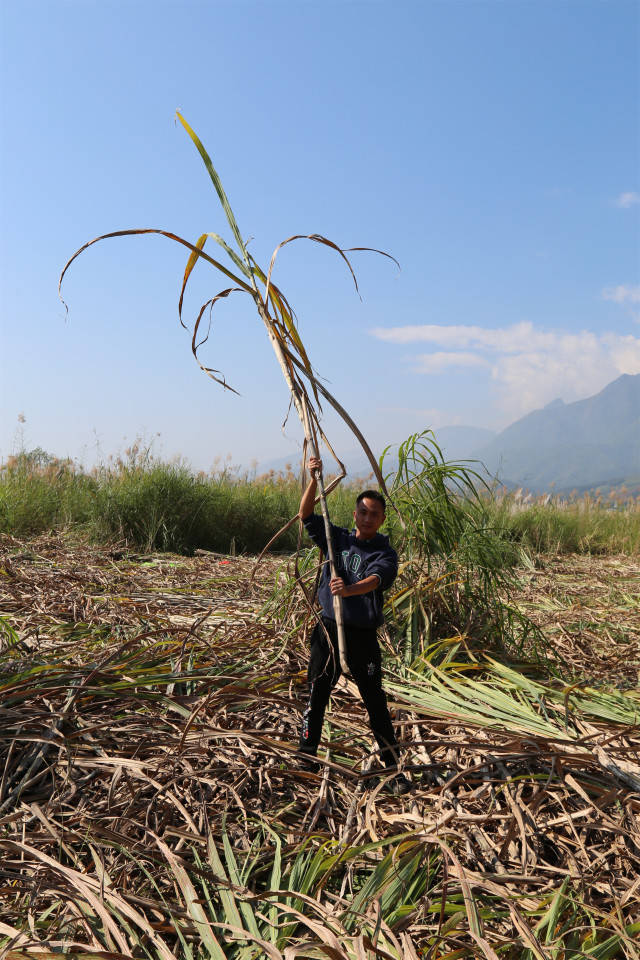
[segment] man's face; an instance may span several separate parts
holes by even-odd
[[[357,536],[363,539],[370,539],[375,535],[385,519],[385,513],[382,505],[379,501],[366,497],[358,503],[354,512],[354,519],[357,532]]]

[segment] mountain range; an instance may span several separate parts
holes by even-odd
[[[560,493],[572,490],[584,491],[599,487],[614,487],[624,484],[640,488],[640,375],[623,374],[594,396],[568,404],[559,399],[519,419],[500,432],[469,426],[450,426],[434,430],[436,440],[447,460],[474,460],[483,465],[488,479],[496,479],[510,488],[523,487],[534,493],[553,491]],[[372,472],[361,450],[344,457],[349,477],[366,477]],[[262,465],[261,469],[283,469],[290,456]]]
[[[558,399],[516,421],[488,442],[470,451],[470,455],[484,464],[489,474],[508,485],[524,486],[533,492],[546,491],[553,487],[557,491],[578,490],[640,482],[640,374],[620,376],[597,394],[586,399],[566,404]]]

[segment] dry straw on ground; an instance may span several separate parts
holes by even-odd
[[[298,601],[273,596],[278,563],[270,559],[251,584],[252,560],[218,556],[139,556],[51,537],[23,543],[4,537],[0,567],[0,778],[0,957],[46,957],[66,953],[83,957],[351,957],[636,957],[640,926],[640,783],[637,674],[640,664],[638,560],[569,558],[522,571],[521,603],[556,637],[560,658],[600,682],[600,689],[541,682],[525,664],[519,671],[485,661],[467,640],[449,643],[453,655],[418,662],[407,672],[389,652],[386,680],[415,790],[405,798],[390,797],[367,755],[372,743],[362,708],[349,685],[337,689],[329,719],[330,757],[319,773],[300,768],[292,757],[305,696],[305,645]]]

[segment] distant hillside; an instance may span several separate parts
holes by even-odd
[[[533,492],[582,490],[626,484],[635,489],[640,483],[640,374],[621,376],[596,395],[567,405],[559,399],[513,423],[500,433],[478,427],[450,426],[435,430],[435,439],[447,460],[480,460],[491,476],[512,487],[525,487]],[[343,454],[349,478],[367,478],[372,471],[361,451],[353,450]],[[273,470],[284,471],[286,463],[294,463],[297,471],[299,461],[289,455],[260,465],[259,471]]]
[[[473,457],[473,451],[490,443],[492,439],[496,437],[496,431],[484,428],[465,426],[450,426],[434,430],[435,438],[446,460],[465,460]]]
[[[510,485],[523,486],[534,492],[547,491],[553,486],[558,491],[574,489],[582,490],[606,485],[637,482],[640,477],[640,374],[621,376],[596,395],[583,400],[567,404],[558,399],[544,408],[531,413],[512,424],[486,444],[475,450],[473,456],[482,461],[491,475]]]

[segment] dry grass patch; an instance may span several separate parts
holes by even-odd
[[[519,607],[542,629],[551,642],[550,651],[567,676],[572,674],[590,684],[603,684],[621,689],[640,688],[640,559],[632,556],[571,556],[546,556],[540,560],[538,568],[522,573]]]
[[[568,688],[531,665],[520,670],[482,657],[472,638],[454,638],[407,668],[387,654],[387,681],[415,790],[405,798],[392,798],[372,775],[376,767],[363,710],[344,680],[335,694],[325,736],[331,754],[319,773],[299,768],[292,756],[305,697],[305,642],[295,603],[281,602],[278,618],[257,616],[273,595],[278,561],[268,560],[251,583],[251,558],[147,556],[49,538],[21,542],[4,537],[0,563],[0,917],[0,950],[7,958],[70,955],[85,957],[239,958],[508,957],[636,957],[640,918],[640,779],[637,688],[618,648],[623,644],[637,658],[637,607],[625,600],[640,569],[638,561],[546,560],[542,571],[523,570],[521,602],[563,644],[559,655],[577,671],[581,658],[598,676],[599,690]],[[616,640],[611,665],[601,641],[607,629]],[[578,608],[584,610],[584,633],[571,633]],[[628,616],[628,640],[610,630]]]

